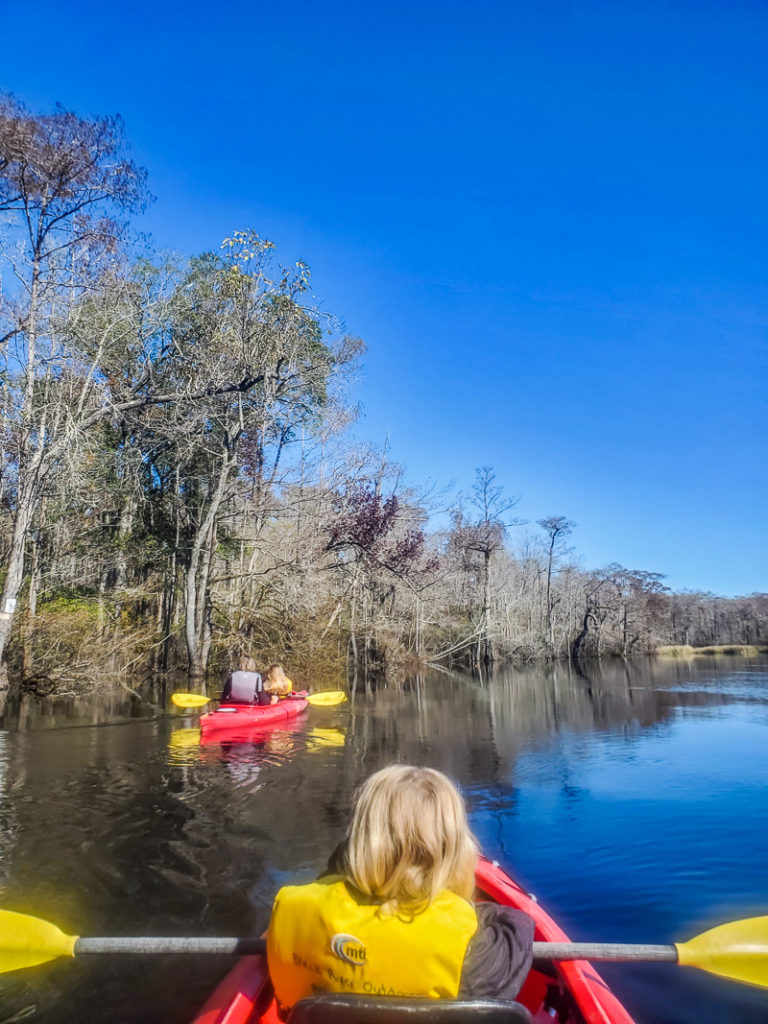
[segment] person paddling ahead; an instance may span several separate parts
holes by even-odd
[[[262,704],[267,705],[271,703],[271,696],[265,692],[262,677],[256,670],[256,664],[250,656],[242,655],[238,660],[236,669],[228,674],[225,680],[221,701],[227,703]]]
[[[478,846],[468,826],[463,800],[449,778],[432,769],[393,765],[372,775],[358,791],[347,837],[331,858],[328,873],[309,885],[283,887],[275,899],[267,937],[267,958],[277,1000],[286,1009],[305,996],[321,991],[430,998],[515,998],[531,966],[534,922],[520,911],[490,903],[472,904]]]

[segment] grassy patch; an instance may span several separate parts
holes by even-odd
[[[694,648],[689,645],[669,645],[663,646],[656,649],[655,653],[661,657],[676,658],[692,658],[694,655]]]
[[[657,648],[655,653],[661,657],[674,658],[692,658],[697,655],[710,656],[728,655],[735,656],[753,657],[765,652],[766,648],[753,645],[739,645],[729,644],[727,645],[714,645],[697,648],[687,645],[670,645]]]
[[[699,654],[712,656],[723,655],[733,655],[753,657],[761,653],[760,648],[755,645],[716,645],[696,649],[694,653]]]

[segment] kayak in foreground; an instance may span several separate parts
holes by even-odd
[[[634,1024],[633,1020],[591,964],[585,961],[535,961],[517,999],[527,1011],[504,1010],[508,1024],[518,1024],[527,1019],[549,1024],[555,1019],[561,1024]],[[247,956],[242,958],[220,984],[194,1020],[192,1024],[279,1024],[265,957]],[[476,872],[478,898],[517,908],[528,914],[535,922],[535,941],[567,942],[568,938],[547,912],[496,864],[481,857]],[[330,993],[325,997],[302,1001],[312,1005],[301,1017],[302,1024],[348,1024],[355,1019],[355,1013],[343,998]],[[376,1019],[382,1024],[396,1024],[417,1015],[409,1012],[424,1002],[418,1001],[403,1011],[402,1006],[360,997],[375,1011],[365,1019]],[[495,1024],[497,1019],[489,1003],[461,1003],[460,1015],[462,1023]],[[434,1000],[425,1009],[429,1015],[436,1017],[444,1010],[446,1019],[458,1020],[459,1014],[450,1012],[456,1003]],[[323,1013],[323,1001],[327,1003],[327,1012]]]
[[[302,713],[308,706],[306,691],[301,691],[274,704],[266,705],[240,704],[230,703],[222,704],[215,710],[200,717],[200,727],[203,740],[216,736],[226,736],[245,733],[267,726],[271,726],[295,717]]]

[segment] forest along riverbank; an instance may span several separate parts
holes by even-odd
[[[659,645],[756,644],[768,639],[768,594],[754,593],[728,599],[707,593],[673,592],[664,584],[664,566],[583,568],[573,553],[579,531],[566,514],[541,509],[527,526],[513,516],[515,481],[499,481],[490,465],[479,466],[466,493],[449,500],[448,521],[437,527],[431,513],[440,482],[404,487],[404,469],[389,460],[386,446],[356,444],[344,430],[357,416],[352,387],[365,347],[313,291],[310,266],[244,225],[226,238],[210,237],[202,254],[180,256],[154,251],[146,237],[138,251],[128,220],[150,201],[146,171],[133,161],[120,117],[94,117],[59,108],[41,115],[6,93],[0,103],[0,177],[3,211],[0,257],[13,267],[10,301],[3,304],[0,457],[0,715],[8,696],[88,690],[104,673],[154,675],[183,668],[196,686],[253,643],[266,663],[289,651],[297,681],[326,679],[351,667],[365,676],[432,661],[452,666],[649,653]],[[53,193],[39,183],[56,180]]]
[[[717,923],[768,912],[768,881],[764,869],[764,828],[768,805],[763,768],[768,728],[768,660],[721,657],[688,661],[649,660],[599,667],[580,675],[563,666],[499,673],[487,681],[443,671],[356,693],[345,707],[312,711],[290,728],[272,730],[250,742],[199,747],[195,716],[138,709],[126,695],[24,706],[19,720],[0,733],[0,874],[4,906],[36,914],[80,934],[255,934],[264,927],[275,890],[287,880],[312,878],[343,831],[354,788],[368,773],[394,760],[435,765],[459,780],[467,797],[472,824],[487,854],[509,867],[576,939],[651,942],[683,940]],[[25,1013],[44,1024],[109,1019],[122,1024],[188,1021],[226,968],[220,961],[166,957],[139,962],[128,958],[56,964],[0,978],[0,1021]],[[768,1017],[768,994],[675,967],[607,966],[601,971],[641,1024],[763,1023]]]

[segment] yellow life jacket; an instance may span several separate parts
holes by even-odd
[[[278,1001],[288,1008],[301,998],[318,991],[406,997],[455,998],[458,993],[462,968],[468,944],[477,929],[477,916],[471,903],[444,889],[423,912],[407,918],[382,914],[377,904],[358,903],[340,876],[331,876],[307,885],[283,887],[275,899],[267,939],[268,966]]]

